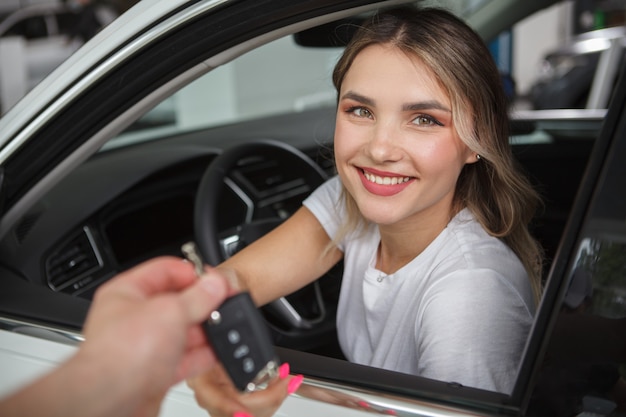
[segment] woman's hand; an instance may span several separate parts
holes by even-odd
[[[228,375],[222,366],[218,364],[206,373],[187,381],[190,388],[194,391],[196,399],[199,405],[207,410],[212,417],[271,417],[290,393],[294,393],[299,387],[303,380],[303,375],[289,376],[289,365],[285,363],[279,369],[279,376],[269,383],[266,389],[249,393],[242,393],[238,391],[231,381]]]

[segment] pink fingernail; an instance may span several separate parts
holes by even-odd
[[[288,363],[283,363],[279,368],[279,378],[282,379],[286,378],[289,374],[290,370],[290,367]]]
[[[292,394],[297,391],[301,384],[302,384],[304,377],[303,375],[298,375],[294,377],[289,381],[287,390],[289,394]]]
[[[233,415],[233,417],[252,417],[252,416],[244,412],[235,412]]]

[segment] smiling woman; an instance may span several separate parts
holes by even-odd
[[[540,291],[541,253],[526,227],[539,200],[526,178],[514,168],[506,127],[508,119],[498,71],[483,41],[464,23],[446,10],[406,8],[384,10],[370,19],[352,38],[335,68],[333,79],[338,93],[334,146],[337,175],[318,188],[288,220],[217,267],[233,278],[262,305],[314,281],[343,258],[343,279],[337,314],[337,332],[342,351],[351,362],[504,393],[512,391]],[[196,379],[192,384],[199,402],[214,415],[230,415],[243,405],[253,412],[269,415],[276,394],[273,388],[241,397],[223,384],[219,369]],[[290,253],[289,257],[275,258],[274,253]],[[487,157],[479,160],[477,152]]]
[[[338,198],[338,191],[328,191],[321,204],[314,199],[305,203],[316,215],[345,256],[344,294],[359,293],[365,275],[363,304],[351,296],[339,301],[339,339],[353,361],[504,392],[510,390],[521,351],[535,307],[530,288],[538,288],[540,257],[537,243],[529,236],[524,219],[531,218],[533,205],[517,205],[521,212],[509,213],[502,207],[491,212],[499,197],[529,203],[538,197],[513,166],[506,130],[506,107],[501,105],[502,93],[496,69],[482,41],[458,20],[444,11],[402,9],[377,16],[355,36],[335,69],[334,82],[339,94],[335,140],[335,159],[342,187],[343,201],[347,215],[333,213],[330,202]],[[493,350],[489,345],[493,336],[511,341],[509,346]],[[367,284],[368,279],[382,275],[387,276],[385,289]],[[490,111],[494,124],[483,123],[478,115]],[[519,177],[519,189],[506,182],[506,177]],[[511,224],[508,230],[493,229],[494,224]],[[477,160],[477,151],[490,156],[489,160]],[[505,247],[522,238],[524,251],[519,246]],[[455,359],[454,371],[449,367],[451,351]],[[473,89],[466,87],[468,78],[474,83]],[[508,319],[493,321],[499,315]],[[466,40],[454,44],[453,38]],[[493,202],[484,196],[494,195]]]

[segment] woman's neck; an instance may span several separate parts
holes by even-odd
[[[377,254],[376,268],[381,271],[387,274],[392,274],[414,259],[426,249],[447,226],[451,219],[457,212],[451,215],[441,216],[421,216],[391,225],[378,225],[381,239],[378,249]]]

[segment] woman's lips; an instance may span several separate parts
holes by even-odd
[[[392,196],[404,190],[409,184],[415,180],[415,178],[411,177],[395,175],[390,173],[374,172],[370,170],[366,171],[362,168],[358,168],[359,175],[366,190],[373,194],[381,196]]]

